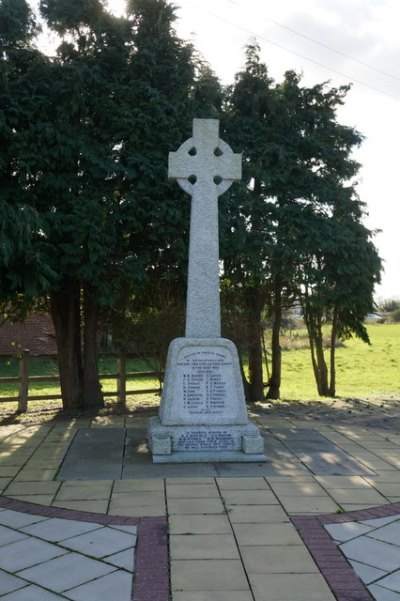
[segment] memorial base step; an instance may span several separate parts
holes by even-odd
[[[221,462],[266,462],[263,439],[255,425],[249,422],[244,425],[225,425],[221,424],[212,426],[208,425],[163,425],[159,417],[150,418],[148,437],[154,463],[197,463],[202,462],[206,463]]]

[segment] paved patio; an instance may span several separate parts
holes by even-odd
[[[0,571],[0,599],[5,601],[102,600],[168,601],[168,558],[172,601],[361,601],[374,598],[378,601],[400,601],[400,435],[395,431],[316,421],[260,416],[254,417],[266,437],[267,464],[218,464],[152,465],[145,440],[146,418],[132,416],[75,420],[34,425],[5,425],[0,427]],[[170,533],[167,548],[166,525]]]

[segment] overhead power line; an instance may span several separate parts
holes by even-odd
[[[286,51],[325,69],[343,77],[351,82],[354,82],[369,88],[376,92],[387,96],[398,101],[400,101],[399,97],[378,88],[370,84],[346,74],[298,52],[290,49],[279,43],[271,40],[264,36],[248,29],[214,13],[209,10],[205,11],[213,17],[234,27],[256,38],[260,38],[268,43]]]
[[[353,61],[363,66],[383,75],[392,79],[400,82],[400,77],[397,76],[380,69],[370,64],[360,60],[348,54],[329,45],[319,41],[309,36],[276,21],[272,19],[268,18],[266,19],[271,22],[275,25],[284,29],[294,34],[314,43],[348,59]]]
[[[400,77],[376,67],[342,51],[321,41],[317,40],[311,36],[307,35],[277,21],[266,16],[265,19],[277,26],[288,31],[313,43],[320,46],[325,48],[335,53],[359,64],[365,67],[383,75],[397,81],[400,81]],[[240,6],[236,0],[229,0],[229,2],[237,6]]]

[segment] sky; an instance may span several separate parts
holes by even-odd
[[[344,105],[337,113],[339,122],[356,128],[365,138],[363,144],[354,154],[354,158],[362,164],[357,190],[367,209],[366,226],[372,230],[380,230],[374,240],[384,264],[382,283],[376,288],[376,300],[400,298],[399,248],[400,244],[399,152],[400,130],[400,2],[396,0],[283,0],[273,2],[269,0],[174,0],[178,18],[175,27],[179,36],[192,42],[224,84],[233,83],[235,74],[244,66],[244,46],[255,39],[261,47],[261,58],[267,64],[270,76],[280,82],[286,70],[292,69],[303,74],[303,85],[312,85],[326,81],[333,86],[353,83]],[[108,0],[108,9],[121,15],[125,5],[125,0]]]

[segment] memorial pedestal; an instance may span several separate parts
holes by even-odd
[[[238,356],[235,345],[230,341],[222,338],[203,339],[179,338],[171,342],[168,355],[164,388],[162,396],[159,417],[151,418],[149,425],[149,442],[155,463],[186,462],[248,462],[265,461],[263,440],[257,427],[248,421]]]

